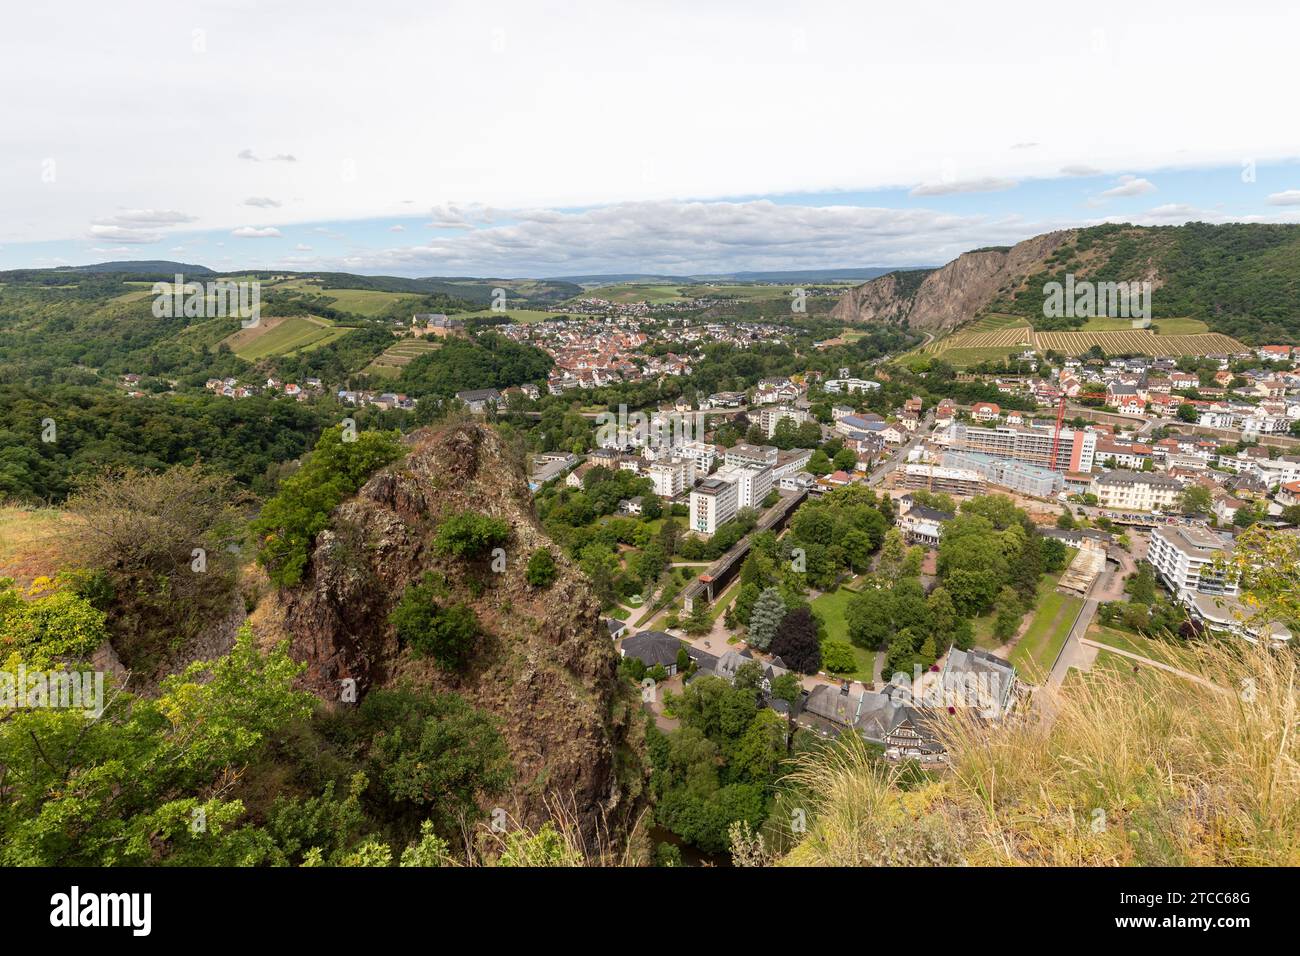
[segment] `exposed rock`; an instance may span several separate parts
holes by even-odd
[[[561,806],[579,823],[585,837],[617,844],[630,826],[644,788],[640,711],[628,686],[617,678],[617,658],[595,598],[577,568],[547,537],[533,514],[522,465],[495,430],[475,423],[408,435],[409,455],[378,473],[336,510],[329,529],[318,536],[303,584],[272,596],[250,619],[262,639],[290,638],[293,656],[308,665],[301,681],[324,701],[338,702],[344,679],[354,678],[360,696],[372,688],[409,681],[435,692],[453,691],[499,719],[517,770],[516,786],[503,808],[527,825],[537,825]],[[453,673],[400,647],[387,617],[407,586],[428,572],[443,575],[454,599],[472,605],[485,631],[467,669]],[[489,562],[468,562],[435,554],[431,544],[440,521],[466,509],[506,520],[512,530],[503,573],[493,572]],[[549,545],[560,569],[553,587],[539,591],[528,586],[523,572],[532,551]]]
[[[947,331],[971,319],[994,300],[1004,286],[1017,284],[1074,235],[1074,231],[1065,230],[1040,235],[1019,243],[1007,250],[986,250],[965,253],[941,268],[932,271],[911,291],[895,272],[872,280],[845,293],[832,310],[832,317],[848,322],[900,322],[906,319],[912,328],[939,331]]]

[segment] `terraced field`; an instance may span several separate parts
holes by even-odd
[[[363,374],[368,374],[379,378],[396,379],[401,373],[403,368],[414,359],[440,348],[440,343],[426,339],[409,338],[401,340],[392,345],[377,357],[363,370]]]
[[[1040,332],[1035,335],[1036,346],[1040,352],[1051,350],[1068,355],[1081,355],[1096,345],[1108,354],[1143,354],[1153,356],[1169,356],[1227,354],[1245,350],[1245,346],[1234,338],[1218,333],[1171,335],[1156,335],[1148,329],[1132,329],[1123,331],[1100,331]]]

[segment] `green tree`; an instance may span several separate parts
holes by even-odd
[[[746,640],[750,645],[762,650],[768,649],[787,612],[786,606],[779,590],[775,588],[768,588],[761,592],[753,607],[749,621]]]
[[[284,588],[301,582],[307,564],[309,549],[317,534],[328,526],[330,516],[336,506],[356,491],[373,472],[404,454],[396,433],[375,431],[347,432],[341,426],[324,431],[313,450],[296,473],[283,481],[278,493],[266,502],[250,529],[259,543],[258,561],[265,567],[272,582]]]

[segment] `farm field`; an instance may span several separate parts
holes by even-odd
[[[265,357],[309,350],[328,343],[352,331],[352,327],[338,326],[325,319],[312,316],[266,317],[255,328],[241,329],[223,340],[237,356],[247,361],[256,361]]]
[[[298,278],[275,283],[271,287],[278,290],[300,292],[311,295],[319,295],[330,301],[333,307],[362,316],[373,317],[383,313],[396,303],[409,303],[413,307],[419,300],[418,296],[402,293],[363,289],[324,288],[320,280]]]
[[[361,373],[387,379],[395,379],[400,376],[402,369],[414,359],[442,347],[438,342],[420,338],[401,339],[388,348],[363,369]]]

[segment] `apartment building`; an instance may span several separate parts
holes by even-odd
[[[810,416],[807,411],[789,406],[773,406],[759,409],[751,417],[751,421],[759,425],[763,430],[765,435],[770,438],[774,435],[780,422],[785,419],[790,419],[797,425],[809,420]]]
[[[980,479],[1027,495],[1046,498],[1054,496],[1065,488],[1065,479],[1062,473],[1023,461],[984,454],[947,450],[943,456],[943,463],[947,468],[977,475]]]
[[[692,441],[679,446],[675,450],[678,457],[694,460],[696,467],[696,476],[706,476],[712,469],[717,457],[717,448],[708,442]]]
[[[675,458],[668,461],[660,461],[648,466],[647,475],[652,481],[654,493],[658,496],[671,499],[676,497],[694,484],[696,475],[696,462],[689,458]]]
[[[776,466],[779,454],[779,450],[773,446],[758,446],[742,443],[726,449],[724,457],[724,465],[728,466],[743,465],[750,465],[772,467]]]
[[[1097,497],[1099,506],[1124,511],[1151,511],[1177,507],[1183,489],[1181,482],[1166,475],[1118,470],[1094,477],[1090,490]]]
[[[731,465],[721,469],[712,477],[735,484],[737,488],[737,508],[758,508],[773,486],[773,469],[767,466],[741,465]]]
[[[1062,428],[1053,462],[1054,428],[1018,428],[1009,426],[979,427],[956,422],[948,428],[945,439],[950,449],[1013,459],[1057,471],[1087,472],[1092,470],[1096,453],[1097,435],[1091,431]]]
[[[737,484],[714,477],[706,479],[693,489],[690,496],[689,520],[691,530],[702,534],[711,535],[723,524],[735,517],[738,510],[738,489]]]
[[[1216,559],[1231,553],[1231,544],[1218,535],[1206,529],[1192,526],[1157,526],[1151,533],[1147,559],[1153,566],[1158,577],[1182,604],[1191,602],[1196,594],[1235,595],[1238,589],[1236,575],[1214,568]]]

